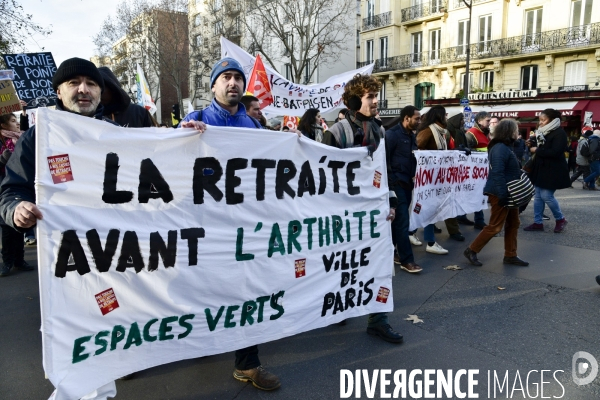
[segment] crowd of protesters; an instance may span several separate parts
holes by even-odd
[[[385,137],[390,206],[387,219],[391,224],[396,263],[405,271],[414,275],[424,269],[415,261],[412,245],[422,245],[415,233],[409,231],[409,212],[412,198],[416,168],[415,150],[445,151],[449,149],[488,152],[491,168],[484,191],[491,205],[491,214],[486,225],[482,210],[476,211],[473,222],[465,215],[444,220],[450,239],[465,241],[458,224],[471,225],[482,231],[463,253],[471,265],[482,266],[477,255],[496,234],[505,229],[503,263],[521,266],[529,265],[517,256],[517,236],[519,225],[519,209],[506,207],[509,199],[506,182],[518,179],[525,167],[535,188],[534,210],[535,220],[524,230],[543,231],[543,210],[547,204],[556,220],[555,233],[564,232],[567,221],[554,194],[556,190],[568,187],[582,174],[585,189],[595,190],[595,181],[600,173],[600,131],[585,131],[581,140],[571,144],[575,173],[569,178],[569,166],[563,153],[569,148],[566,132],[561,128],[560,112],[550,109],[544,110],[539,116],[539,127],[534,136],[526,140],[520,138],[517,121],[511,119],[501,120],[485,112],[476,114],[474,127],[465,131],[463,113],[448,116],[443,106],[433,106],[423,116],[416,107],[409,105],[403,108],[396,123],[386,131],[377,115],[378,95],[382,84],[372,76],[358,74],[346,84],[342,98],[345,106],[332,126],[327,129],[318,109],[308,109],[300,120],[296,134],[341,149],[360,147],[372,155]],[[35,125],[29,129],[24,111],[19,122],[13,114],[0,116],[1,137],[0,170],[5,176],[0,189],[0,214],[2,218],[2,251],[3,261],[0,276],[8,276],[12,269],[33,270],[24,260],[25,235],[43,216],[35,204],[34,176],[35,166]],[[51,81],[58,97],[56,109],[127,127],[158,126],[145,109],[132,103],[110,70],[97,67],[87,60],[72,58],[62,63]],[[202,134],[208,125],[265,129],[268,125],[256,97],[245,96],[246,78],[242,67],[235,59],[225,58],[215,63],[210,78],[214,98],[207,108],[187,114],[179,127],[196,129]],[[281,384],[277,376],[263,368],[258,356],[258,346],[235,351],[234,379],[251,382],[258,389],[269,390],[277,389]],[[404,337],[391,327],[386,313],[375,313],[368,316],[366,332],[388,342],[401,343]],[[423,228],[427,252],[440,255],[449,253],[435,239],[441,230],[432,223]],[[279,121],[272,129],[285,130]],[[527,154],[531,154],[530,160],[525,164]]]

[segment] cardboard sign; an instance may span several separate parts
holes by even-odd
[[[392,284],[393,248],[391,237],[384,140],[371,158],[364,148],[337,149],[291,133],[254,129],[210,126],[201,136],[194,129],[124,128],[71,113],[39,108],[36,129],[36,202],[45,217],[37,223],[44,369],[56,389],[55,400],[78,398],[124,375],[173,361],[227,352],[297,334],[354,317],[393,310]],[[68,169],[78,177],[63,184],[55,184],[58,171]],[[380,188],[373,186],[374,171],[381,171]]]
[[[52,87],[52,79],[57,69],[51,52],[44,52],[42,53],[32,53],[10,54],[2,55],[7,67],[13,69],[15,74],[14,81],[15,88],[20,99],[26,101],[29,108],[52,106],[56,104],[56,94]]]
[[[16,92],[12,81],[8,80],[0,80],[0,115],[13,113],[22,110],[19,99]]]

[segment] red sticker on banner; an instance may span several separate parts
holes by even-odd
[[[384,287],[380,287],[378,293],[376,300],[377,302],[386,303],[387,303],[388,298],[390,291],[390,290]]]
[[[296,278],[298,278],[302,277],[306,275],[306,259],[298,259],[300,260],[295,260],[295,270]]]
[[[106,290],[95,295],[96,300],[101,311],[103,316],[110,312],[119,307],[119,303],[118,302],[115,294],[112,288]]]
[[[62,155],[52,156],[48,157],[48,164],[52,177],[54,184],[61,183],[74,180],[72,172],[68,153]]]
[[[375,187],[380,188],[381,184],[381,178],[382,174],[380,172],[376,171],[375,172],[374,177],[373,184]]]
[[[421,205],[420,203],[416,203],[413,211],[418,214],[420,214],[421,209]]]

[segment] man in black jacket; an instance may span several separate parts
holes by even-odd
[[[15,150],[6,166],[6,176],[0,187],[0,214],[6,224],[20,231],[24,231],[36,224],[37,220],[44,218],[35,203],[35,190],[34,186],[35,170],[35,125],[25,132],[15,146]],[[79,58],[72,58],[63,62],[57,70],[52,80],[53,86],[58,98],[56,106],[58,110],[66,111],[97,119],[106,120],[102,115],[103,108],[100,102],[101,94],[104,88],[104,81],[95,65],[87,60]]]
[[[416,138],[413,132],[418,127],[421,118],[420,113],[414,106],[408,105],[402,109],[400,116],[401,122],[386,132],[386,157],[388,173],[388,181],[390,189],[394,191],[398,199],[397,214],[392,224],[392,238],[398,252],[402,269],[410,273],[417,273],[422,271],[421,267],[415,263],[409,236],[409,213],[414,185],[413,180],[416,170],[417,163],[413,153],[417,149]]]
[[[122,88],[117,78],[109,68],[101,66],[98,70],[102,76],[105,84],[105,88],[101,97],[101,103],[104,108],[103,115],[119,124],[120,126],[133,128],[150,127],[156,126],[153,122],[148,110],[137,104],[132,103],[130,97]]]

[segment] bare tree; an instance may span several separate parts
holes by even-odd
[[[135,75],[138,63],[143,70],[149,85],[152,97],[156,101],[162,98],[163,104],[161,115],[163,120],[170,119],[170,105],[178,103],[182,109],[182,99],[188,96],[190,78],[194,78],[197,69],[198,47],[189,45],[190,27],[187,11],[188,4],[187,0],[126,0],[120,4],[116,17],[106,19],[101,30],[94,39],[99,57],[109,55],[113,62],[113,70],[119,78],[129,78]],[[130,83],[123,85],[135,100],[135,86]]]
[[[350,36],[353,36],[356,1],[350,0],[246,0],[246,18],[241,19],[248,50],[253,53],[260,52],[273,68],[282,63],[290,66],[292,81],[299,83],[304,83],[311,78],[318,64],[323,63],[329,64],[340,60],[342,51],[346,46]],[[286,71],[277,71],[285,75]]]
[[[26,13],[18,1],[14,0],[0,0],[0,15],[2,15],[2,24],[0,24],[0,53],[5,54],[15,52],[21,52],[25,51],[25,38],[34,39],[34,35],[48,36],[51,32],[51,30],[35,23],[32,20],[32,15]]]

